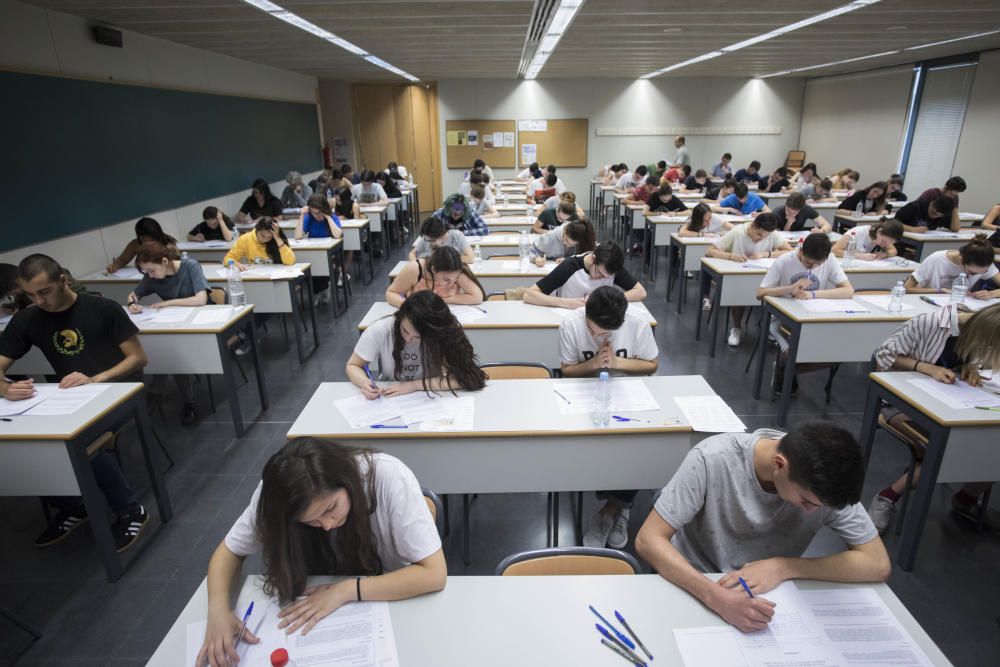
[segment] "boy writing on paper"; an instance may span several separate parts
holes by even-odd
[[[807,422],[786,433],[764,428],[752,433],[726,433],[709,437],[692,449],[664,489],[636,538],[636,551],[667,580],[685,589],[725,620],[745,633],[766,628],[774,613],[774,605],[762,596],[786,580],[807,579],[839,582],[881,582],[888,578],[891,566],[887,552],[860,500],[864,477],[864,462],[860,447],[848,431],[828,421]],[[845,551],[816,559],[801,556],[822,526],[828,526],[848,544]],[[709,572],[724,572],[716,583],[702,575]],[[738,582],[741,577],[756,597],[749,597]]]
[[[644,287],[624,268],[624,252],[616,243],[609,241],[598,245],[594,251],[569,257],[524,292],[523,299],[528,304],[575,309],[584,305],[589,295],[602,285],[614,285],[622,290],[627,301],[643,301],[647,295]]]
[[[585,308],[578,309],[561,322],[559,329],[561,370],[564,377],[594,377],[606,370],[612,375],[653,375],[658,367],[658,349],[649,323],[639,316],[627,313],[628,303],[622,291],[616,286],[599,286],[587,299]],[[583,540],[584,546],[601,548],[608,546],[621,550],[627,543],[630,509],[638,490],[597,491],[597,497],[606,500],[604,506],[591,518]]]

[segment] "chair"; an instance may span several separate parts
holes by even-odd
[[[805,151],[797,150],[792,150],[788,152],[784,166],[790,170],[796,172],[801,169],[805,163],[806,153]]]
[[[623,551],[606,548],[578,547],[562,547],[519,552],[506,557],[497,567],[495,572],[496,576],[562,576],[585,575],[634,575],[640,573],[640,566],[634,556]]]
[[[503,260],[510,261],[520,261],[520,255],[493,255],[488,258],[491,260],[495,260],[499,261]]]
[[[439,518],[443,513],[441,497],[433,491],[429,489],[421,487],[421,491],[424,497],[437,529],[440,537],[443,537],[442,532],[442,527]]]
[[[480,368],[486,372],[488,379],[493,380],[520,379],[552,379],[552,371],[542,363],[526,362],[500,362],[480,364]]]
[[[486,301],[506,301],[506,292],[491,292],[486,296]]]

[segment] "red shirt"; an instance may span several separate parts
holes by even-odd
[[[645,185],[637,187],[632,190],[632,198],[639,201],[643,202],[647,202],[649,197],[654,190],[649,188]]]

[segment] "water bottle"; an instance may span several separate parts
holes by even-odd
[[[954,281],[951,288],[951,293],[949,303],[957,307],[957,305],[963,303],[968,289],[968,277],[963,271]]]
[[[607,426],[610,420],[611,402],[611,387],[609,373],[603,370],[600,374],[595,395],[595,400],[592,420],[594,425],[603,427]]]
[[[859,219],[863,217],[863,206],[860,201],[855,208],[853,215],[854,219]]]
[[[270,662],[273,667],[296,667],[296,663],[290,659],[287,650],[283,648],[280,648],[273,651],[270,656]]]
[[[407,181],[410,187],[411,189],[412,187],[414,182],[412,173],[408,173],[407,177]]]
[[[892,288],[890,301],[888,309],[889,313],[897,313],[902,312],[903,306],[903,300],[906,290],[903,281],[897,281],[896,285]]]
[[[188,257],[188,252],[184,250],[181,254],[181,259],[182,263],[187,261]]]
[[[474,265],[477,269],[481,266],[482,260],[482,253],[481,248],[478,242],[474,244]]]
[[[518,246],[519,247],[520,267],[522,271],[526,271],[529,268],[531,260],[531,252],[532,244],[526,230],[522,230],[520,234]]]
[[[843,268],[850,268],[854,265],[854,260],[857,248],[857,242],[855,236],[852,234],[849,239],[847,246],[844,252],[842,264]]]
[[[247,305],[245,293],[242,278],[239,270],[235,265],[235,260],[229,260],[227,271],[227,276],[230,304],[237,307]]]
[[[232,230],[232,242],[234,243],[238,240],[240,233],[238,227],[234,226]]]
[[[503,205],[506,206],[508,203],[508,193],[506,192],[502,192],[503,201]]]

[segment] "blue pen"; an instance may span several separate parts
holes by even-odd
[[[622,643],[626,644],[629,649],[635,649],[635,646],[630,639],[623,635],[608,621],[591,605],[589,608],[595,616],[601,620],[617,637]]]
[[[248,620],[252,612],[254,604],[252,600],[244,615],[242,623],[241,629],[236,639],[234,646],[234,651],[238,646],[242,639]]]
[[[646,423],[652,423],[648,420],[636,418],[632,418],[616,415],[612,415],[612,418],[617,422],[630,422],[632,421]]]
[[[738,580],[740,584],[750,598],[755,598],[751,591],[749,587],[743,578],[739,576]]]
[[[365,370],[366,375],[370,381],[372,388],[377,390],[378,388],[374,380],[367,363],[363,365],[364,372]]]
[[[619,647],[621,651],[625,654],[638,665],[645,665],[644,661],[619,639],[615,637],[603,627],[599,624],[595,623],[595,627],[601,635],[614,644]],[[627,639],[623,637],[620,638],[623,639]]]
[[[637,645],[645,654],[649,660],[653,660],[653,656],[630,627],[622,615],[616,610],[614,613],[617,619],[622,625]]]
[[[391,428],[405,429],[409,427],[406,425],[397,425],[379,424],[375,424],[370,426],[370,428],[381,429],[393,429]]]

